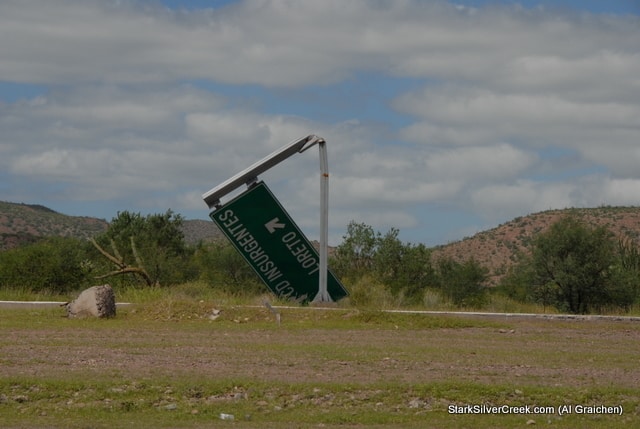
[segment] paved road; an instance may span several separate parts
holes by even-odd
[[[403,314],[447,315],[502,318],[531,318],[544,319],[567,320],[598,320],[631,321],[640,322],[640,317],[636,316],[589,315],[557,314],[515,313],[477,312],[434,311],[422,310],[382,310],[383,312]],[[38,308],[62,306],[65,302],[53,301],[0,301],[0,308]],[[345,310],[337,307],[312,306],[308,307],[282,306],[271,306],[275,310],[283,309],[292,310],[306,309],[325,310]],[[131,305],[131,303],[116,303],[117,307]],[[260,306],[246,306],[249,307],[262,307]]]
[[[56,301],[0,301],[0,308],[38,308],[55,307],[59,307],[67,303],[66,302]],[[116,303],[117,307],[130,305],[130,303]]]
[[[502,318],[528,318],[570,320],[605,320],[628,321],[635,321],[640,322],[640,316],[622,316],[600,315],[584,315],[562,314],[548,314],[526,313],[508,313],[486,312],[472,312],[450,311],[407,310],[381,310],[388,313],[411,314],[440,315],[449,315]],[[292,309],[311,308],[321,310],[345,310],[337,307],[325,307],[319,306],[302,307],[286,306],[273,306],[274,309]]]

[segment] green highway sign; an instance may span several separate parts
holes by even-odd
[[[211,213],[211,218],[272,292],[282,298],[286,298],[300,302],[312,301],[318,292],[319,282],[319,257],[317,252],[268,188],[264,182],[260,182],[245,192]],[[349,294],[337,278],[329,270],[327,278],[327,291],[335,302]]]

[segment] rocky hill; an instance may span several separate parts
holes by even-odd
[[[103,232],[109,227],[106,220],[89,217],[65,215],[40,205],[4,202],[0,201],[0,250],[6,250],[24,244],[34,242],[41,238],[49,236],[59,236],[81,238],[88,238],[93,237]],[[212,221],[198,220],[185,220],[183,226],[183,230],[187,243],[194,244],[201,240],[206,241],[215,240],[222,237],[221,233]]]
[[[58,213],[46,207],[40,205],[20,204],[5,202],[0,202],[0,250],[4,250],[34,241],[47,236],[59,236],[83,238],[93,237],[107,229],[108,223],[104,220],[95,218],[70,216]]]
[[[185,220],[183,223],[183,230],[185,241],[189,244],[196,244],[201,241],[208,242],[224,238],[224,236],[213,221],[209,220]]]
[[[626,237],[640,244],[640,207],[601,207],[597,208],[553,210],[528,215],[516,218],[511,221],[494,228],[456,242],[434,248],[432,254],[435,259],[442,257],[450,257],[455,260],[462,261],[473,258],[481,264],[489,269],[490,283],[495,285],[517,260],[519,253],[528,254],[531,243],[535,235],[546,230],[554,223],[564,216],[571,214],[578,216],[592,226],[604,226],[619,237]]]

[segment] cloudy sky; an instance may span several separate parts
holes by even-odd
[[[159,214],[170,208],[189,219],[207,219],[208,210],[200,195],[271,152],[305,135],[316,134],[327,140],[330,175],[330,235],[332,244],[338,244],[350,220],[367,223],[381,232],[398,227],[402,240],[431,246],[454,241],[528,213],[558,208],[640,204],[640,2],[636,0],[580,1],[494,1],[258,0],[252,1],[0,0],[0,200],[42,204],[66,214],[112,218],[121,210]],[[310,238],[318,238],[319,162],[315,148],[291,158],[261,176]]]

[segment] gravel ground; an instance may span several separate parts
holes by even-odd
[[[265,325],[270,316],[267,312],[258,318],[238,320],[129,322],[116,319],[100,321],[57,320],[49,325],[44,321],[33,327],[6,327],[0,320],[0,377],[60,378],[75,374],[93,377],[141,379],[157,377],[186,376],[213,378],[248,378],[263,381],[296,382],[372,383],[389,381],[413,383],[460,380],[491,384],[518,384],[548,386],[610,386],[636,388],[640,383],[640,368],[637,364],[640,340],[640,324],[636,322],[600,321],[497,320],[486,327],[411,329],[350,324],[357,329],[327,328],[301,328],[284,313],[282,327]]]

